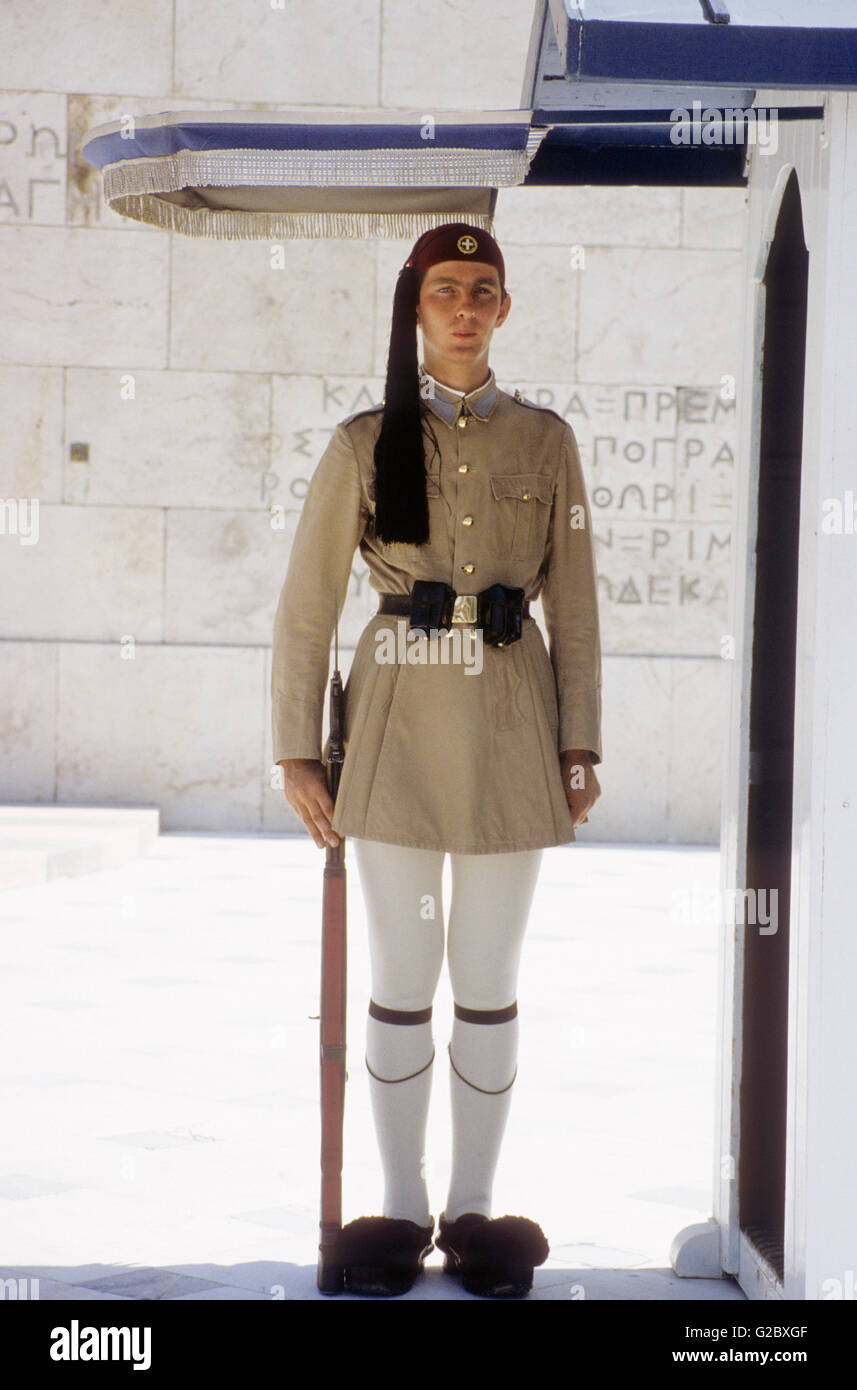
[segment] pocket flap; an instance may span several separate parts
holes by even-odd
[[[553,482],[548,474],[533,473],[499,474],[491,473],[492,490],[495,499],[517,498],[519,500],[528,500],[533,499],[549,504],[553,496]]]

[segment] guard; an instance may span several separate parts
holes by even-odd
[[[275,761],[284,767],[284,793],[319,847],[352,837],[367,911],[373,984],[366,1023],[366,1061],[384,1177],[383,1216],[360,1217],[343,1228],[341,1249],[347,1290],[380,1296],[403,1293],[413,1285],[433,1244],[445,1254],[445,1271],[484,1297],[522,1297],[550,1250],[540,1226],[524,1216],[492,1216],[492,1187],[516,1075],[518,965],[543,848],[570,842],[600,793],[594,767],[601,762],[601,652],[591,516],[574,432],[561,415],[500,390],[488,361],[490,341],[511,313],[503,256],[493,236],[466,223],[448,223],[419,237],[397,278],[384,400],[340,422],[313,473],[275,617],[271,694]],[[345,689],[344,758],[334,807],[326,785],[321,730],[331,640],[358,547],[380,600],[357,645]],[[431,1007],[446,951],[455,1018],[447,1051],[454,1145],[450,1183],[436,1233],[424,1171],[425,1133],[435,1057]],[[441,869],[450,854],[452,891],[445,931]],[[550,650],[528,607],[541,598]]]

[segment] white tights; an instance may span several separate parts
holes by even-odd
[[[353,838],[368,920],[372,986],[366,1037],[366,1058],[375,1124],[384,1172],[384,1215],[429,1224],[430,1206],[425,1178],[424,1149],[434,1056],[431,1010],[444,956],[444,919],[442,901],[443,853]],[[522,943],[541,861],[542,850],[478,855],[450,854],[452,887],[446,946],[455,1013],[449,1050],[453,1148],[450,1188],[443,1211],[450,1222],[468,1211],[490,1216],[493,1180],[510,1103],[518,1051],[517,980]]]

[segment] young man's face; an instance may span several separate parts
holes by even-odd
[[[423,277],[417,311],[417,321],[422,331],[426,370],[452,364],[487,367],[489,346],[493,331],[505,321],[512,303],[508,293],[502,303],[499,273],[495,267],[487,263],[451,260],[433,265]]]

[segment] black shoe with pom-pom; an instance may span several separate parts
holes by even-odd
[[[408,1292],[422,1271],[425,1259],[432,1249],[433,1217],[425,1228],[410,1220],[374,1216],[357,1218],[343,1226],[339,1239],[338,1255],[344,1268],[344,1291],[371,1296],[397,1296]]]
[[[534,1267],[543,1263],[549,1255],[549,1245],[541,1229],[535,1222],[520,1216],[487,1217],[479,1213],[466,1213],[449,1223],[442,1212],[439,1218],[439,1231],[434,1243],[445,1254],[444,1271],[460,1279],[464,1290],[483,1297],[523,1297],[532,1289]]]

